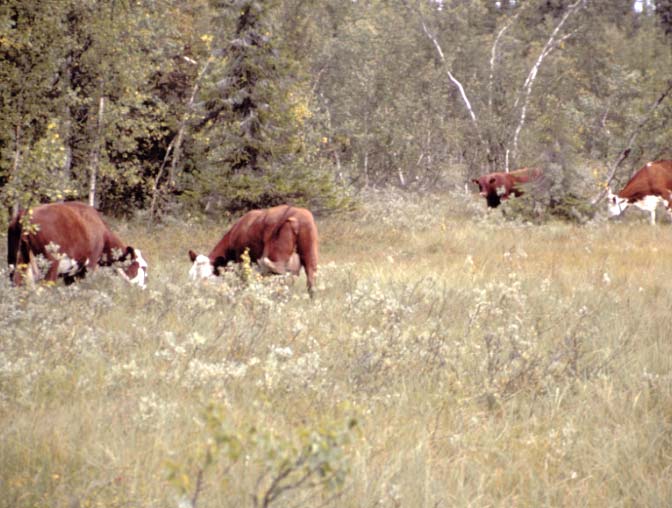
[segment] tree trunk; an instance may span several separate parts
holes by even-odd
[[[519,12],[509,19],[496,35],[491,51],[488,96],[488,111],[492,117],[493,111],[493,98],[494,80],[495,68],[497,57],[497,49],[500,40],[505,32],[508,30],[519,15]]]
[[[19,170],[21,161],[21,125],[16,123],[15,128],[15,148],[14,153],[11,173],[9,178],[17,178]],[[11,216],[15,215],[19,210],[19,200],[17,197],[11,207]]]
[[[565,13],[554,29],[529,73],[524,83],[522,91],[523,103],[521,109],[520,118],[515,130],[512,144],[511,157],[515,162],[517,157],[519,137],[526,120],[527,108],[533,85],[536,79],[539,70],[544,60],[553,50],[560,43],[573,34],[567,34],[558,40],[557,38],[558,34],[571,15],[579,9],[586,0],[577,0],[570,5]],[[514,111],[517,107],[520,99],[520,95],[514,103]]]
[[[99,101],[97,128],[95,143],[95,147],[92,156],[90,177],[88,202],[90,206],[95,206],[96,201],[97,181],[97,177],[99,168],[102,143],[105,97],[101,94]]]
[[[638,124],[636,125],[627,141],[624,149],[619,154],[619,156],[615,162],[610,168],[604,188],[591,200],[591,204],[594,205],[598,203],[604,197],[611,182],[615,176],[617,170],[630,153],[634,142],[640,131],[656,109],[666,98],[672,91],[672,80],[669,80],[665,89],[658,97]]]
[[[203,76],[206,72],[212,61],[212,56],[206,63],[198,75],[188,101],[185,113],[180,122],[178,132],[169,145],[167,149],[161,166],[154,181],[152,189],[152,198],[150,208],[150,221],[154,221],[159,191],[160,181],[163,175],[168,159],[172,155],[169,176],[169,185],[175,186],[175,175],[177,166],[179,162],[181,146],[186,132],[187,123],[197,94],[200,87],[200,82]],[[197,63],[192,60],[193,63]]]

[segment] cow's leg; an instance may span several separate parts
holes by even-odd
[[[46,281],[50,281],[55,282],[58,277],[59,261],[52,258],[48,258],[50,262],[49,268],[44,278]]]
[[[66,275],[64,275],[64,281],[66,285],[70,285],[77,281],[78,280],[84,279],[86,274],[86,269],[83,269],[71,275],[70,274]]]
[[[662,200],[665,206],[667,214],[671,221],[672,221],[672,192],[668,190],[667,193],[667,198]]]
[[[298,255],[300,259],[300,263],[304,268],[306,274],[308,294],[312,299],[314,295],[314,287],[317,268],[317,255],[316,246],[312,245],[302,245],[299,241],[299,251]]]
[[[293,275],[298,276],[300,272],[301,266],[301,262],[298,253],[294,252],[290,257],[286,265],[286,270]]]
[[[314,290],[315,274],[316,271],[314,267],[310,265],[304,265],[305,270],[307,279],[307,287],[310,298],[313,298],[314,294]]]

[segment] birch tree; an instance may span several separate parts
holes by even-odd
[[[518,154],[518,145],[520,133],[525,124],[528,106],[533,86],[538,75],[539,70],[544,61],[552,51],[559,47],[565,40],[573,35],[569,33],[562,35],[562,29],[570,17],[576,14],[576,12],[586,4],[587,0],[577,0],[569,5],[547,40],[540,53],[530,70],[520,92],[513,106],[513,110],[516,111],[520,102],[520,116],[516,126],[511,144],[511,151],[512,157],[515,161]],[[509,159],[507,148],[506,167],[506,171],[509,172]]]

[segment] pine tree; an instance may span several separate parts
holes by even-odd
[[[312,115],[309,104],[310,95],[298,61],[291,53],[281,50],[274,36],[282,22],[277,3],[252,0],[215,3],[217,29],[214,54],[217,60],[201,95],[205,106],[201,120],[196,123],[192,159],[196,176],[192,192],[188,193],[187,199],[194,197],[205,202],[206,211],[258,208],[287,202],[315,207],[326,206],[337,201],[332,176],[314,164],[313,151],[309,146],[310,128],[308,121]]]

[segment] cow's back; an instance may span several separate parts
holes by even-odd
[[[525,167],[512,171],[509,173],[512,178],[512,183],[527,183],[535,180],[541,177],[542,173],[541,169],[535,168],[529,168]]]
[[[622,198],[632,201],[640,200],[649,195],[659,195],[667,199],[672,188],[672,160],[658,160],[660,161],[650,162],[636,172],[626,185],[618,194]]]
[[[265,210],[252,210],[243,215],[230,229],[215,247],[210,254],[211,261],[218,257],[223,257],[228,261],[232,261],[239,262],[245,249],[249,249],[249,253],[252,261],[257,259],[263,254],[263,219]]]
[[[81,217],[89,231],[92,241],[95,246],[100,248],[100,253],[95,262],[106,266],[111,263],[114,258],[122,256],[126,246],[113,232],[97,210],[89,205],[84,203],[74,201],[63,203],[63,205],[67,206],[76,212]],[[120,250],[115,257],[114,249]]]
[[[38,206],[32,209],[30,222],[35,225],[37,230],[26,236],[28,243],[33,254],[47,255],[50,243],[53,247],[58,246],[58,252],[66,254],[72,259],[82,263],[90,262],[96,264],[102,250],[101,235],[96,223],[92,223],[83,218],[78,208],[65,203],[53,203]]]

